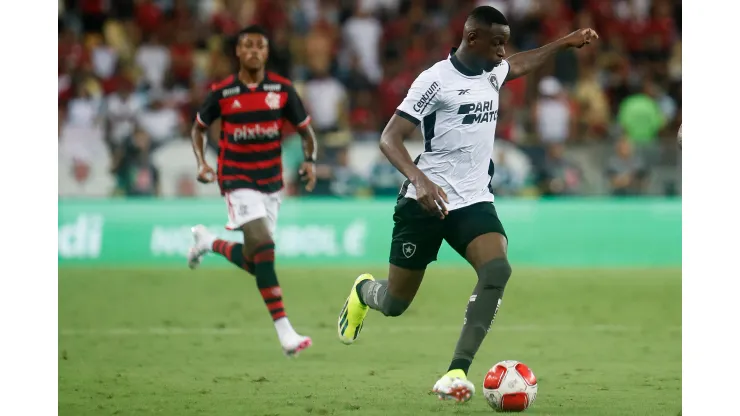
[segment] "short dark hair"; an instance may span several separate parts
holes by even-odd
[[[479,6],[472,10],[468,16],[468,20],[472,20],[477,23],[489,26],[493,24],[506,25],[508,26],[509,24],[504,14],[495,8],[490,6]]]
[[[263,36],[267,39],[269,40],[269,37],[266,30],[262,27],[258,25],[251,25],[243,29],[236,35],[236,40],[240,39],[243,35],[252,34],[258,34]]]

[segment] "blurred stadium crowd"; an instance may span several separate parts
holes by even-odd
[[[250,23],[262,24],[271,34],[270,70],[292,79],[312,116],[320,147],[316,194],[342,197],[397,194],[402,178],[376,149],[380,133],[416,76],[459,44],[465,16],[476,5],[489,4],[507,14],[513,33],[506,55],[540,46],[577,28],[594,27],[602,37],[593,47],[563,52],[539,73],[507,83],[501,92],[493,185],[498,194],[531,196],[602,195],[671,195],[680,194],[680,153],[676,150],[675,136],[681,121],[681,0],[134,0],[59,0],[59,197],[152,196],[174,197],[218,195],[217,186],[197,185],[188,129],[211,83],[220,80],[235,70],[232,35]],[[290,128],[284,138],[284,169],[290,194],[302,194],[295,175],[302,158],[300,141]],[[213,126],[209,153],[214,167],[219,126]],[[418,137],[407,142],[413,156],[424,149]]]

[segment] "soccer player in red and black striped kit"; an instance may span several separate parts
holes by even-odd
[[[257,26],[251,26],[238,33],[236,51],[240,66],[239,72],[213,85],[196,117],[191,134],[198,167],[198,180],[205,184],[217,180],[228,207],[228,230],[242,230],[244,238],[243,244],[218,239],[200,224],[192,228],[195,242],[188,255],[189,266],[194,269],[199,265],[204,255],[209,252],[217,253],[254,276],[261,295],[273,319],[279,340],[286,355],[293,356],[311,345],[311,339],[296,332],[288,320],[274,266],[275,246],[273,238],[283,185],[281,155],[281,130],[285,119],[293,124],[302,137],[305,160],[301,167],[300,173],[308,191],[312,191],[315,185],[316,139],[307,114],[301,101],[289,80],[264,70],[268,55],[268,39],[264,31]],[[220,118],[221,122],[217,175],[205,160],[204,147],[208,125]]]

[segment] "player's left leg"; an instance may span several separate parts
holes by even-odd
[[[203,225],[197,225],[191,228],[194,240],[194,243],[188,254],[188,266],[192,269],[197,269],[206,253],[211,252],[219,254],[238,267],[246,271],[251,275],[255,276],[254,263],[251,256],[247,257],[244,252],[242,243],[237,243],[226,240],[219,239],[214,235]]]
[[[511,269],[507,257],[507,238],[493,205],[488,203],[480,203],[451,213],[446,234],[447,242],[472,265],[478,277],[478,281],[469,300],[462,329],[448,371],[435,385],[434,389],[443,398],[451,398],[461,401],[461,397],[447,394],[447,386],[453,385],[455,380],[467,380],[467,373],[474,357],[491,327],[501,303],[505,286],[511,274]]]
[[[205,242],[211,241],[212,251],[220,254],[239,267],[255,275],[258,289],[271,315],[281,344],[286,355],[293,356],[312,345],[312,340],[308,337],[299,335],[292,326],[285,311],[281,290],[275,269],[275,246],[273,238],[281,197],[277,194],[266,195],[249,189],[235,191],[226,196],[229,209],[229,220],[228,229],[241,229],[244,236],[243,244],[212,238],[202,237]],[[199,233],[204,236],[202,226],[194,227],[194,233],[197,243]]]
[[[400,316],[411,304],[421,284],[428,264],[435,261],[442,242],[444,226],[442,220],[425,212],[418,202],[412,199],[401,198],[395,208],[393,217],[394,221],[389,260],[389,273],[387,279],[376,281],[371,274],[362,274],[355,280],[350,292],[340,312],[337,327],[340,341],[348,345],[354,343],[359,335],[369,309],[373,309],[391,317]]]

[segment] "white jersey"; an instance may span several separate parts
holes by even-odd
[[[446,207],[450,210],[458,209],[480,202],[492,202],[494,198],[490,184],[494,169],[492,159],[499,105],[499,90],[509,72],[509,63],[504,61],[490,72],[476,73],[467,68],[455,57],[453,51],[449,58],[439,62],[420,74],[413,83],[403,101],[396,110],[396,114],[420,125],[424,141],[424,151],[414,160],[420,170],[434,183],[442,187],[450,200]],[[416,188],[407,180],[402,187],[400,196],[416,199]]]

